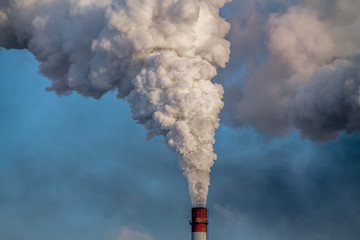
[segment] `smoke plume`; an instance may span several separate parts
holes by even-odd
[[[214,135],[219,125],[218,115],[223,106],[223,88],[218,84],[212,84],[211,79],[217,74],[216,67],[224,67],[229,58],[230,43],[224,39],[229,29],[229,24],[219,16],[219,10],[228,0],[105,0],[101,1],[91,0],[9,0],[0,2],[0,46],[10,49],[29,49],[39,62],[40,73],[49,78],[53,83],[47,90],[55,91],[59,95],[69,95],[73,90],[85,96],[98,99],[108,91],[117,91],[119,98],[126,98],[130,104],[134,119],[145,126],[149,138],[156,135],[164,135],[166,143],[172,151],[178,152],[180,165],[188,181],[193,206],[205,206],[208,189],[210,169],[216,157],[213,151]]]
[[[218,115],[223,106],[222,97],[224,93],[222,86],[211,82],[219,67],[223,68],[229,59],[230,43],[224,39],[231,26],[219,16],[219,9],[229,0],[99,0],[6,0],[0,2],[0,46],[10,49],[29,49],[40,63],[40,72],[51,80],[52,84],[48,89],[60,95],[67,95],[74,91],[86,96],[98,99],[109,91],[116,91],[119,98],[126,98],[130,104],[134,119],[145,126],[149,138],[156,135],[163,135],[166,143],[172,151],[178,152],[180,165],[188,181],[193,204],[204,207],[208,190],[210,169],[216,157],[213,150],[214,134],[219,125]],[[360,129],[360,18],[358,14],[360,3],[355,0],[256,0],[232,2],[224,11],[232,26],[229,36],[232,46],[231,60],[226,71],[221,71],[220,81],[225,87],[225,110],[223,114],[225,122],[235,127],[249,125],[270,136],[281,136],[294,129],[299,130],[302,136],[317,141],[327,141],[337,138],[342,131],[350,133]]]
[[[341,132],[345,131],[349,133],[359,130],[360,126],[360,64],[359,60],[360,46],[360,18],[358,14],[360,7],[359,1],[351,0],[282,1],[278,0],[268,1],[257,0],[250,4],[237,3],[244,13],[237,14],[233,13],[231,17],[232,28],[230,34],[230,40],[233,44],[231,60],[236,64],[231,68],[245,69],[242,73],[241,82],[229,83],[226,91],[225,103],[228,122],[235,126],[251,125],[260,131],[269,135],[285,135],[289,130],[298,129],[303,136],[316,141],[325,141],[337,138]]]

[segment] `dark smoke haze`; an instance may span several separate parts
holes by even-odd
[[[292,129],[299,129],[303,137],[309,138],[316,141],[325,141],[335,139],[343,131],[350,133],[359,129],[360,119],[360,100],[359,96],[360,77],[359,73],[360,65],[359,59],[360,39],[360,18],[357,13],[360,8],[360,3],[354,0],[332,1],[300,1],[296,4],[292,1],[242,1],[234,2],[232,8],[237,7],[237,11],[229,11],[228,18],[232,26],[229,36],[232,45],[231,62],[228,69],[224,73],[225,79],[236,78],[236,74],[241,74],[241,81],[235,81],[225,82],[225,117],[230,125],[237,126],[251,125],[265,134],[282,136]]]

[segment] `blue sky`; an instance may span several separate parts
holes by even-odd
[[[0,57],[1,74],[0,103],[0,235],[5,239],[21,240],[70,239],[116,239],[126,229],[148,235],[153,239],[190,239],[190,227],[188,223],[191,205],[186,182],[178,167],[176,155],[168,150],[160,137],[146,141],[144,128],[132,120],[128,104],[124,101],[117,99],[114,93],[107,94],[100,100],[82,97],[77,94],[61,97],[44,90],[51,82],[37,73],[37,62],[27,50],[1,50]],[[213,168],[208,203],[210,211],[210,239],[220,239],[225,235],[227,240],[244,239],[252,240],[263,239],[330,239],[330,235],[339,238],[346,236],[353,240],[359,238],[358,221],[359,179],[359,139],[354,135],[344,135],[336,141],[320,145],[301,139],[297,132],[292,132],[285,137],[268,139],[251,128],[231,128],[222,124],[216,134],[215,150],[219,157]]]

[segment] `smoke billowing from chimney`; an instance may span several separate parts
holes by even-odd
[[[0,2],[0,46],[10,49],[29,49],[40,63],[40,73],[52,80],[52,86],[47,89],[62,95],[69,95],[73,90],[85,96],[99,98],[108,91],[116,90],[119,98],[126,98],[130,104],[134,119],[145,126],[149,138],[156,135],[164,135],[166,143],[171,150],[178,153],[180,165],[188,181],[193,206],[205,206],[208,190],[210,169],[216,157],[213,151],[214,135],[219,125],[218,115],[223,106],[223,88],[218,84],[212,84],[211,79],[217,74],[216,67],[224,67],[229,58],[230,43],[223,38],[229,30],[229,24],[219,16],[219,9],[229,0],[106,0],[102,1],[88,0],[16,0]]]
[[[75,91],[85,96],[99,98],[108,91],[117,91],[119,98],[125,98],[129,101],[135,120],[147,129],[149,138],[156,135],[164,135],[166,143],[170,149],[179,153],[180,165],[189,183],[193,206],[205,207],[209,181],[209,171],[216,157],[213,151],[214,134],[219,125],[218,115],[223,106],[223,90],[221,86],[210,81],[216,74],[217,67],[224,67],[229,58],[230,44],[224,38],[229,29],[229,24],[219,16],[219,10],[228,0],[62,0],[2,0],[0,4],[0,46],[10,49],[29,49],[40,63],[40,72],[51,80],[52,84],[48,89],[62,96]],[[303,0],[297,1],[255,0],[234,2],[231,7],[240,10],[227,12],[233,26],[229,36],[232,43],[232,58],[227,75],[242,75],[241,81],[227,82],[226,106],[224,112],[228,122],[235,126],[251,125],[260,131],[269,135],[283,135],[292,129],[298,129],[303,136],[318,141],[326,141],[336,138],[343,131],[352,132],[360,129],[360,19],[359,15],[360,3],[356,0]]]

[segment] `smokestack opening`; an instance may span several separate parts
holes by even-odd
[[[206,208],[202,208],[198,207],[196,208],[192,208],[192,219],[190,223],[190,224],[192,227],[192,240],[207,240],[207,224],[208,226],[207,217],[207,210]]]

